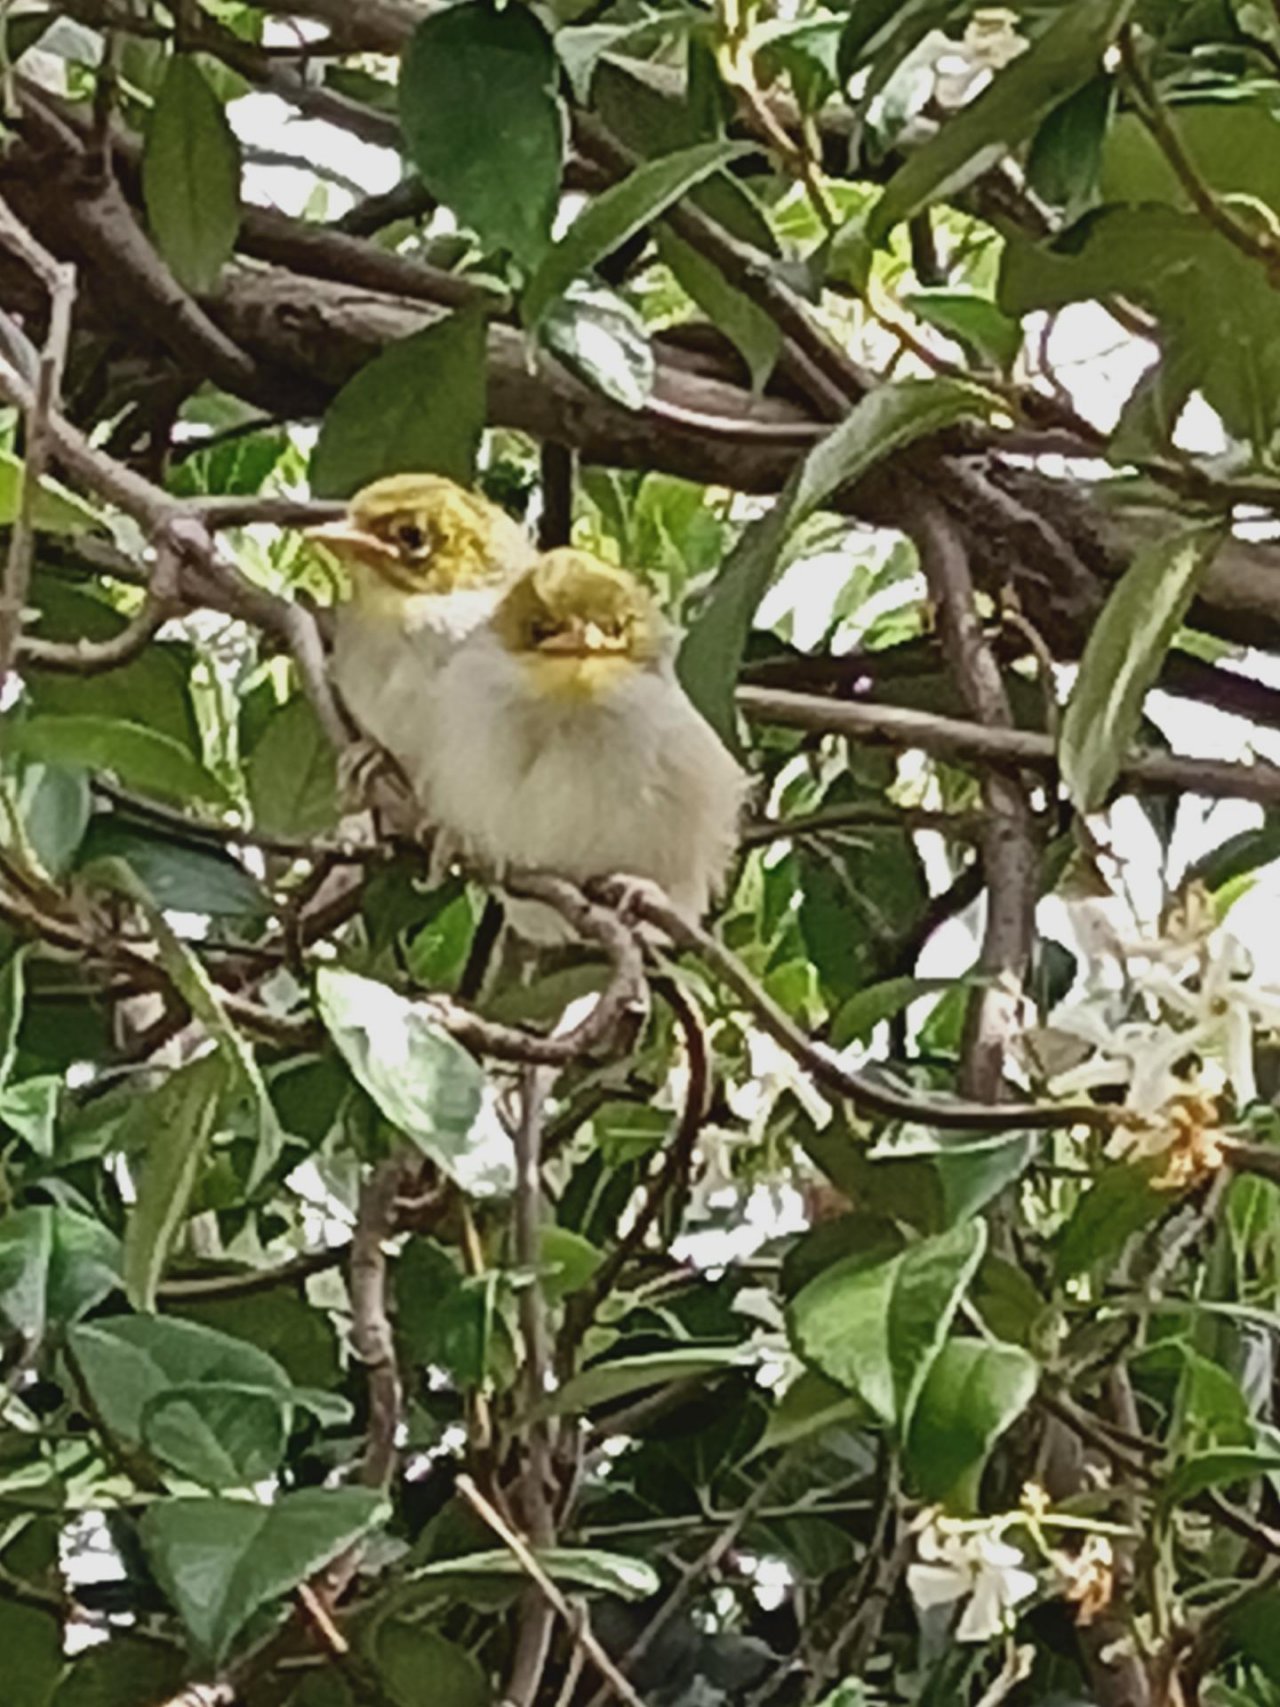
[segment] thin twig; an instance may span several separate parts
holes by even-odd
[[[44,284],[49,298],[48,328],[29,405],[24,411],[24,457],[18,508],[13,527],[0,600],[0,681],[5,680],[13,664],[25,613],[33,563],[36,510],[42,481],[51,457],[51,420],[60,407],[61,383],[68,352],[76,284],[75,268],[57,260],[32,236],[0,198],[0,243],[23,259]]]
[[[607,1654],[584,1619],[579,1616],[521,1536],[510,1527],[467,1474],[458,1475],[455,1485],[457,1490],[508,1549],[553,1609],[564,1621],[576,1646],[580,1647],[608,1684],[612,1692],[628,1707],[644,1707],[643,1701]]]

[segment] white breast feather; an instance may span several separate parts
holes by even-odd
[[[498,867],[520,863],[547,868],[579,880],[621,872],[655,880],[688,918],[704,913],[734,849],[745,780],[738,766],[684,694],[670,671],[630,671],[593,701],[555,699],[536,692],[528,670],[487,631],[475,634],[437,677],[440,703],[431,794],[437,817],[471,852]]]
[[[340,695],[363,732],[394,755],[405,771],[421,804],[429,809],[428,790],[436,735],[434,727],[434,678],[465,637],[489,618],[504,588],[497,584],[491,587],[464,590],[445,595],[424,595],[405,601],[398,594],[380,598],[377,591],[340,606],[335,623],[333,674]]]

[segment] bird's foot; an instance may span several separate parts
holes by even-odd
[[[665,890],[651,878],[623,872],[615,874],[606,879],[593,880],[585,887],[588,894],[603,901],[614,909],[623,923],[633,925],[643,921],[647,908],[651,907],[665,913],[671,909],[672,903]]]
[[[338,757],[338,781],[340,796],[350,810],[373,810],[380,823],[394,834],[419,843],[430,843],[434,827],[424,812],[403,770],[391,753],[369,738],[357,738]]]

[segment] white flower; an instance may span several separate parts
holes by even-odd
[[[1011,1624],[1016,1606],[1037,1591],[1037,1578],[1025,1568],[1025,1557],[1019,1549],[999,1539],[995,1532],[956,1525],[943,1518],[933,1518],[917,1540],[918,1561],[908,1568],[908,1590],[921,1610],[968,1600],[955,1633],[958,1641],[984,1641],[1005,1632]]]

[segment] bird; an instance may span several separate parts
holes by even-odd
[[[537,867],[581,883],[615,874],[656,884],[679,913],[694,923],[709,909],[734,851],[746,784],[744,772],[686,695],[674,672],[674,634],[640,579],[577,548],[548,550],[508,589],[487,621],[470,634],[435,679],[437,744],[431,794],[438,821],[469,857],[499,874],[512,866]],[[508,913],[520,935],[537,937],[538,908]]]
[[[463,639],[492,613],[508,587],[536,561],[537,549],[517,522],[489,500],[440,475],[405,472],[381,478],[355,493],[342,520],[309,528],[307,538],[326,549],[347,572],[351,596],[337,608],[331,672],[339,694],[366,741],[390,753],[404,774],[424,821],[431,818],[430,783],[436,736],[432,720],[433,684],[441,668]]]

